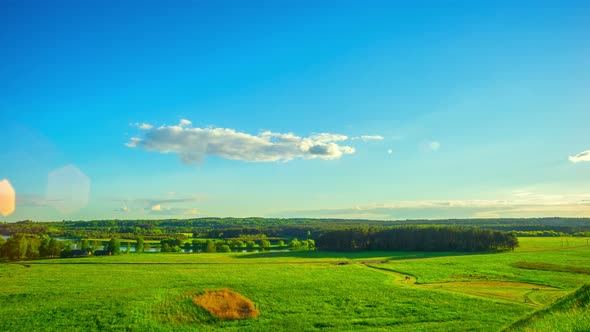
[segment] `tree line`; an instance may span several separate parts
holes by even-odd
[[[465,251],[512,250],[518,246],[518,240],[515,233],[467,227],[423,226],[425,227],[395,227],[391,228],[373,227],[357,227],[327,231],[321,234],[317,241],[317,248],[321,250],[336,251],[378,250],[391,251]]]
[[[14,260],[63,257],[61,258],[84,256],[100,252],[101,255],[118,255],[122,253],[121,246],[121,240],[117,237],[113,237],[103,246],[103,241],[85,239],[81,239],[74,244],[70,241],[61,241],[44,234],[40,235],[32,234],[16,233],[7,240],[0,238],[0,257]],[[226,240],[220,239],[194,239],[190,241],[185,241],[175,238],[168,238],[160,241],[160,252],[205,252],[212,253],[216,252],[247,251],[264,251],[272,249],[299,250],[315,250],[315,240],[309,239],[300,241],[296,238],[287,242],[280,240],[273,243],[269,240],[264,238],[256,241],[252,240],[230,239]],[[150,243],[140,236],[135,239],[135,254],[150,250]],[[128,239],[124,254],[131,253],[131,243]]]
[[[81,239],[76,248],[71,241],[61,241],[44,234],[37,234],[17,233],[6,239],[0,238],[0,257],[12,260],[35,259],[42,258],[73,257],[77,252],[81,254],[86,252],[86,255],[100,249],[106,251],[110,255],[116,255],[120,253],[120,240],[117,238],[111,238],[107,245],[102,249],[103,245],[102,241],[90,241],[87,239]],[[143,246],[143,238],[141,242]]]
[[[193,237],[208,238],[232,238],[247,235],[257,236],[263,234],[269,237],[290,238],[316,238],[320,233],[334,229],[357,227],[392,227],[415,226],[464,226],[506,231],[553,231],[571,235],[579,235],[590,231],[590,218],[517,218],[483,219],[449,219],[427,220],[360,220],[338,219],[282,218],[212,218],[208,217],[180,220],[171,219],[161,220],[100,220],[82,221],[36,222],[28,220],[12,223],[0,223],[0,234],[11,235],[18,233],[39,234],[46,234],[52,237],[79,238],[109,238],[114,235],[123,238],[133,238],[141,236],[149,240],[160,240],[174,237],[183,240],[188,239],[180,233],[192,233]]]

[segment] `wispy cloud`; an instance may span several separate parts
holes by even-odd
[[[154,128],[144,131],[143,137],[133,137],[125,145],[131,148],[140,148],[147,151],[178,154],[183,163],[197,163],[201,161],[208,155],[214,155],[225,159],[255,162],[289,161],[297,158],[308,159],[318,158],[328,160],[337,159],[346,154],[351,154],[355,152],[354,148],[336,143],[349,139],[345,135],[326,133],[322,133],[306,137],[302,137],[289,133],[277,133],[269,131],[262,132],[257,135],[253,135],[226,128],[190,128],[191,122],[183,119],[178,125]]]
[[[274,214],[275,216],[288,217],[296,216],[301,217],[352,218],[363,218],[389,220],[402,219],[434,219],[457,218],[487,218],[510,217],[539,217],[560,215],[566,217],[590,217],[590,202],[581,195],[575,195],[568,197],[561,195],[536,195],[526,199],[502,200],[441,200],[405,201],[359,205],[341,208],[291,211],[285,211]]]
[[[192,122],[189,120],[185,119],[181,119],[180,122],[179,126],[184,127],[192,125]]]
[[[573,156],[569,156],[568,160],[573,163],[584,162],[590,162],[590,150],[587,150]]]
[[[352,140],[360,140],[364,141],[377,140],[383,140],[384,138],[383,136],[377,135],[360,135],[362,136],[357,136],[352,138]]]
[[[191,216],[199,214],[199,210],[191,206],[196,203],[205,201],[207,197],[203,195],[194,195],[190,197],[174,198],[151,198],[129,199],[112,199],[116,202],[120,202],[124,205],[120,208],[115,209],[116,212],[127,213],[127,212],[144,213],[156,215],[168,215]]]
[[[150,214],[155,215],[181,216],[188,217],[192,216],[196,216],[200,214],[199,210],[195,208],[168,208],[160,207],[160,209],[150,211]]]
[[[54,199],[48,200],[45,195],[33,194],[21,194],[23,195],[18,194],[16,197],[16,202],[17,206],[39,207],[52,205],[50,204],[54,202],[60,202],[64,199]]]
[[[132,123],[129,125],[137,127],[140,129],[145,130],[149,130],[153,128],[153,126],[149,124],[145,123],[141,123],[135,122],[137,123]]]

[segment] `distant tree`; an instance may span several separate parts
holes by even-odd
[[[28,242],[24,234],[17,233],[12,236],[6,241],[2,247],[2,257],[8,258],[12,260],[24,259],[26,257]]]
[[[515,248],[519,246],[518,239],[515,233],[513,232],[507,234],[506,245],[509,248],[513,251]]]
[[[81,250],[89,250],[90,248],[90,244],[88,240],[88,239],[85,238],[81,240],[80,247]]]
[[[0,237],[0,250],[1,248],[4,244],[6,241],[6,239]]]
[[[161,252],[170,252],[171,250],[171,248],[169,244],[167,243],[163,243],[161,246]]]
[[[62,242],[58,241],[57,239],[51,238],[49,242],[48,255],[50,257],[59,257],[61,253],[63,245]]]
[[[130,254],[131,250],[131,242],[127,241],[126,244],[126,254]]]
[[[203,239],[193,239],[191,249],[192,247],[193,252],[197,252],[204,251],[206,246],[207,241]]]
[[[303,250],[308,250],[309,248],[309,244],[307,240],[304,240],[300,241],[300,247],[299,245],[298,249]]]
[[[151,248],[151,246],[150,242],[145,242],[144,245],[144,250],[142,251],[146,252],[150,252]]]
[[[144,250],[144,241],[143,237],[139,236],[137,239],[136,246],[136,253],[142,253]]]
[[[120,240],[117,238],[114,237],[110,239],[110,240],[107,247],[108,252],[112,255],[119,255],[120,253]]]
[[[279,240],[278,242],[278,246],[283,247],[285,246],[285,244],[284,240]]]
[[[45,237],[41,240],[41,244],[39,249],[40,255],[40,257],[51,257],[50,252],[50,248],[49,250],[51,238],[47,237]]]
[[[219,252],[231,252],[231,249],[229,245],[225,244],[224,244],[219,247]]]
[[[101,250],[102,248],[102,242],[97,240],[93,240],[95,241],[92,241],[92,245],[91,249],[93,253],[97,250]]]
[[[26,258],[29,259],[34,259],[38,258],[40,254],[40,250],[41,240],[38,236],[31,234],[31,235],[27,236],[27,245]]]
[[[182,247],[183,247],[183,249],[187,252],[191,252],[193,245],[192,247],[192,243],[187,241],[187,242],[184,243]]]
[[[23,259],[33,259],[38,258],[40,254],[40,250],[42,243],[42,239],[38,236],[34,234],[28,234],[18,233],[13,235],[1,246],[1,250],[0,255],[7,258],[14,260]]]
[[[64,241],[62,245],[63,247],[63,248],[60,253],[60,257],[72,257],[73,245],[70,241]]]
[[[289,247],[293,250],[299,249],[301,246],[301,242],[296,238],[289,242]]]
[[[205,252],[206,251],[208,253],[212,253],[216,252],[216,246],[214,241],[210,240],[207,241]]]
[[[262,248],[267,250],[268,249],[269,249],[271,245],[270,241],[269,241],[265,239],[264,239],[260,241],[260,247],[262,247]]]

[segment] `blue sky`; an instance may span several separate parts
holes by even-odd
[[[0,130],[4,142],[0,159],[0,180],[7,179],[16,192],[16,211],[0,221],[153,218],[187,218],[205,216],[327,217],[384,219],[472,217],[590,216],[590,118],[590,4],[586,1],[483,2],[399,1],[185,1],[172,3],[141,1],[1,1],[0,8]]]

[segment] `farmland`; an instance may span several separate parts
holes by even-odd
[[[585,238],[568,238],[568,247],[558,238],[520,238],[521,246],[514,251],[489,254],[386,252],[335,253],[325,252],[229,253],[203,254],[149,253],[102,257],[38,260],[0,264],[1,291],[0,330],[22,331],[39,330],[177,330],[182,331],[226,329],[231,330],[359,330],[366,329],[399,330],[500,330],[571,293],[590,280],[590,276],[582,268],[590,265],[590,251]],[[221,321],[193,303],[192,299],[206,291],[229,288],[253,301],[260,313],[258,318],[233,321]]]

